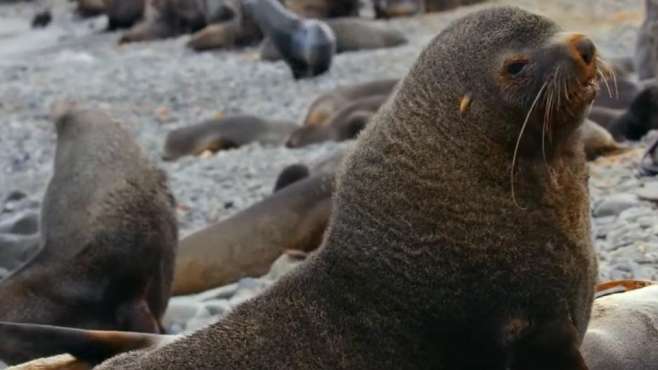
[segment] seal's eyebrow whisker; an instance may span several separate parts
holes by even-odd
[[[530,119],[531,115],[540,99],[543,93],[548,85],[548,82],[544,82],[537,94],[530,108],[529,109],[517,139],[513,156],[511,170],[510,174],[511,182],[511,194],[513,203],[519,208],[523,209],[518,203],[516,199],[514,181],[515,177],[515,169],[518,155],[518,151],[520,147],[521,140],[525,131],[527,125]]]
[[[613,94],[607,79],[603,71],[599,70],[598,69],[597,73],[599,77],[600,81],[602,81],[606,88],[606,89],[608,92],[609,97],[613,98]]]

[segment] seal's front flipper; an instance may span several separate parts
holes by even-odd
[[[11,364],[19,363],[38,358],[68,353],[78,359],[92,364],[96,364],[116,355],[124,352],[151,347],[157,347],[174,341],[177,337],[173,336],[157,335],[126,332],[83,330],[79,329],[42,325],[4,322],[0,321],[0,359]]]
[[[571,321],[565,320],[556,320],[543,323],[539,326],[530,328],[528,335],[519,340],[515,347],[513,364],[511,370],[589,370],[579,350],[580,341],[577,329]]]

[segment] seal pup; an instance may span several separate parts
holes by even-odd
[[[263,34],[261,29],[252,17],[247,15],[242,2],[238,0],[225,0],[216,5],[210,14],[209,24],[201,30],[193,34],[187,44],[187,47],[197,51],[202,51],[219,48],[229,48],[250,45],[262,40]]]
[[[581,126],[581,133],[587,160],[590,161],[602,156],[620,154],[630,149],[623,146],[618,143],[607,130],[588,118]]]
[[[359,99],[346,106],[331,117],[326,123],[319,125],[305,125],[292,132],[286,143],[286,147],[291,148],[298,148],[317,143],[328,141],[334,141],[339,142],[356,138],[359,133],[364,129],[371,118],[390,96],[388,95],[375,95]]]
[[[658,66],[658,43],[656,39],[658,35],[658,0],[645,0],[645,18],[639,30],[634,53],[635,69],[640,80],[645,80],[651,78],[656,77],[656,69]]]
[[[274,261],[286,250],[312,251],[320,245],[331,211],[331,196],[333,192],[334,174],[330,173],[304,179],[284,188],[263,200],[227,219],[198,231],[182,239],[179,244],[179,252],[177,257],[172,295],[193,294],[228,284],[248,276],[260,276],[266,273]]]
[[[589,320],[597,269],[591,238],[586,162],[577,130],[596,93],[597,65],[595,44],[580,34],[561,34],[551,20],[510,6],[474,12],[450,25],[426,47],[395,94],[363,132],[339,172],[330,225],[321,248],[308,261],[258,297],[243,303],[219,322],[157,350],[128,353],[105,362],[98,369],[301,369],[587,369],[578,349]],[[570,98],[548,105],[546,100],[561,82],[567,83]],[[541,145],[544,122],[552,138],[542,155]],[[513,192],[511,188],[511,169],[516,167]],[[562,66],[560,78],[555,79],[556,66]],[[459,105],[466,95],[471,103]],[[554,111],[546,116],[547,105]]]
[[[400,79],[386,79],[382,80],[376,80],[358,84],[338,87],[317,97],[310,105],[302,124],[303,126],[316,125],[322,125],[327,121],[335,114],[347,105],[356,100],[375,95],[390,95],[399,80]]]
[[[112,31],[123,28],[130,28],[143,18],[146,0],[103,0],[105,11],[108,17],[108,30]]]
[[[0,321],[69,326],[80,328],[150,332],[161,332],[160,320],[168,304],[176,248],[178,239],[173,197],[168,189],[165,174],[151,164],[130,134],[103,112],[78,108],[67,104],[56,104],[53,110],[57,139],[53,176],[48,185],[42,205],[40,250],[34,257],[0,283]],[[35,358],[30,352],[30,347],[13,347],[10,337],[2,336],[0,343],[0,359],[9,363],[21,362]]]
[[[336,52],[340,53],[363,50],[367,50],[396,47],[407,43],[407,39],[400,31],[380,26],[380,22],[356,18],[338,18],[334,19],[328,19],[324,21],[334,32],[336,39]],[[260,55],[262,60],[273,61],[281,60],[281,55],[274,46],[270,39],[266,38],[261,45]]]
[[[658,128],[658,85],[650,85],[639,93],[632,102],[626,111],[620,116],[612,121],[607,128],[616,140],[638,140],[645,136],[650,130]]]
[[[291,70],[294,78],[297,79],[317,76],[326,72],[330,69],[336,50],[336,38],[333,30],[322,21],[315,19],[302,19],[287,9],[277,0],[243,0],[243,5],[250,16],[256,21],[263,32],[269,38]]]
[[[375,15],[375,18],[379,19],[381,18],[386,19],[390,18],[412,16],[424,12],[424,0],[373,0],[373,7]]]
[[[165,141],[162,159],[168,161],[172,161],[187,155],[199,155],[207,151],[215,152],[228,149],[237,148],[244,145],[255,142],[265,145],[277,145],[285,143],[287,137],[299,126],[292,122],[280,121],[271,121],[249,115],[237,115],[211,119],[198,124],[173,130],[167,136]]]
[[[77,4],[76,11],[77,14],[83,17],[93,17],[101,15],[105,13],[105,6],[103,0],[77,0]]]

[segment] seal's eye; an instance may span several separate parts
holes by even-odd
[[[505,68],[508,74],[512,75],[513,76],[517,75],[522,72],[525,68],[527,66],[528,62],[527,60],[515,60],[507,63]]]

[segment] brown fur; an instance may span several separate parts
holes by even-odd
[[[377,80],[349,86],[341,86],[316,98],[311,104],[303,121],[303,126],[312,125],[321,125],[325,123],[336,113],[355,100],[375,95],[381,95],[390,94],[399,80],[397,79],[387,79],[383,80]]]
[[[415,15],[423,11],[424,11],[424,0],[373,0],[373,6],[376,18],[385,18],[402,17]]]
[[[279,191],[262,201],[225,220],[201,230],[181,240],[176,265],[173,289],[174,295],[195,293],[228,284],[246,276],[259,276],[265,274],[274,260],[286,250],[312,251],[319,246],[331,211],[331,195],[333,191],[333,173],[312,177],[298,182]]]
[[[286,142],[286,146],[290,148],[296,148],[327,141],[329,140],[339,142],[354,139],[364,129],[371,118],[388,98],[388,95],[374,95],[355,100],[334,114],[326,123],[318,125],[306,125],[299,128],[292,133]]]
[[[177,238],[177,226],[173,206],[173,198],[167,187],[165,175],[150,163],[129,133],[103,113],[91,110],[63,109],[56,121],[58,141],[53,175],[44,198],[41,217],[41,244],[39,253],[26,264],[0,283],[0,321],[7,321],[68,326],[80,328],[161,332],[160,320],[168,303]],[[0,359],[12,363],[37,358],[30,348],[14,343],[11,335],[0,335]]]
[[[634,56],[635,62],[635,69],[640,80],[645,80],[651,78],[656,77],[656,68],[658,68],[658,40],[656,39],[658,36],[658,1],[654,0],[644,0],[645,6],[645,19],[639,30],[635,48],[635,52]]]
[[[425,8],[427,12],[438,12],[452,9],[460,6],[476,4],[486,0],[425,0]]]
[[[583,353],[591,370],[654,370],[658,361],[658,296],[658,285],[651,285],[646,287],[597,299],[594,303],[592,318],[582,346]]]
[[[495,8],[472,14],[452,24],[426,47],[390,103],[384,106],[362,135],[340,171],[330,225],[321,249],[303,265],[260,296],[241,305],[217,323],[158,350],[132,353],[108,361],[98,369],[367,369],[420,369],[555,370],[587,369],[577,349],[588,323],[597,270],[591,239],[586,163],[577,130],[593,94],[590,88],[576,89],[577,79],[588,78],[596,72],[586,64],[586,38],[547,44],[557,27],[547,19],[513,8]],[[532,115],[514,163],[515,144],[531,104],[557,61],[568,67],[573,93],[568,107],[562,106],[550,120],[552,137],[543,159],[541,145],[545,103]],[[521,80],[506,76],[509,60],[500,51],[512,49],[530,58],[527,72],[532,78]],[[467,113],[459,113],[459,100],[468,93],[473,100]],[[516,164],[515,197],[510,192],[510,171]]]
[[[205,121],[199,124],[181,128],[171,131],[167,136],[164,149],[163,160],[174,160],[187,155],[198,155],[206,151],[214,152],[238,147],[255,142],[265,145],[283,144],[292,131],[299,127],[292,122],[270,121],[253,116],[245,115],[236,115]]]
[[[132,26],[142,19],[144,13],[144,9],[146,4],[146,0],[103,0],[104,5],[108,16],[108,29],[113,30],[121,28],[128,28]]]
[[[368,50],[395,47],[407,43],[407,39],[401,32],[380,24],[379,22],[357,18],[340,18],[336,19],[329,19],[324,22],[333,30],[336,38],[336,52],[340,53],[363,50]],[[261,45],[260,55],[262,60],[273,61],[281,60],[281,55],[270,40],[267,37]]]
[[[629,149],[617,143],[608,131],[596,123],[588,119],[581,127],[581,133],[584,144],[586,156],[588,160],[593,160],[601,156],[619,154]]]
[[[359,0],[282,0],[282,2],[286,7],[299,15],[309,18],[330,18],[354,16],[359,16]]]
[[[91,17],[100,15],[104,14],[106,10],[105,5],[103,0],[77,0],[77,6],[76,11],[80,16],[85,17]]]

